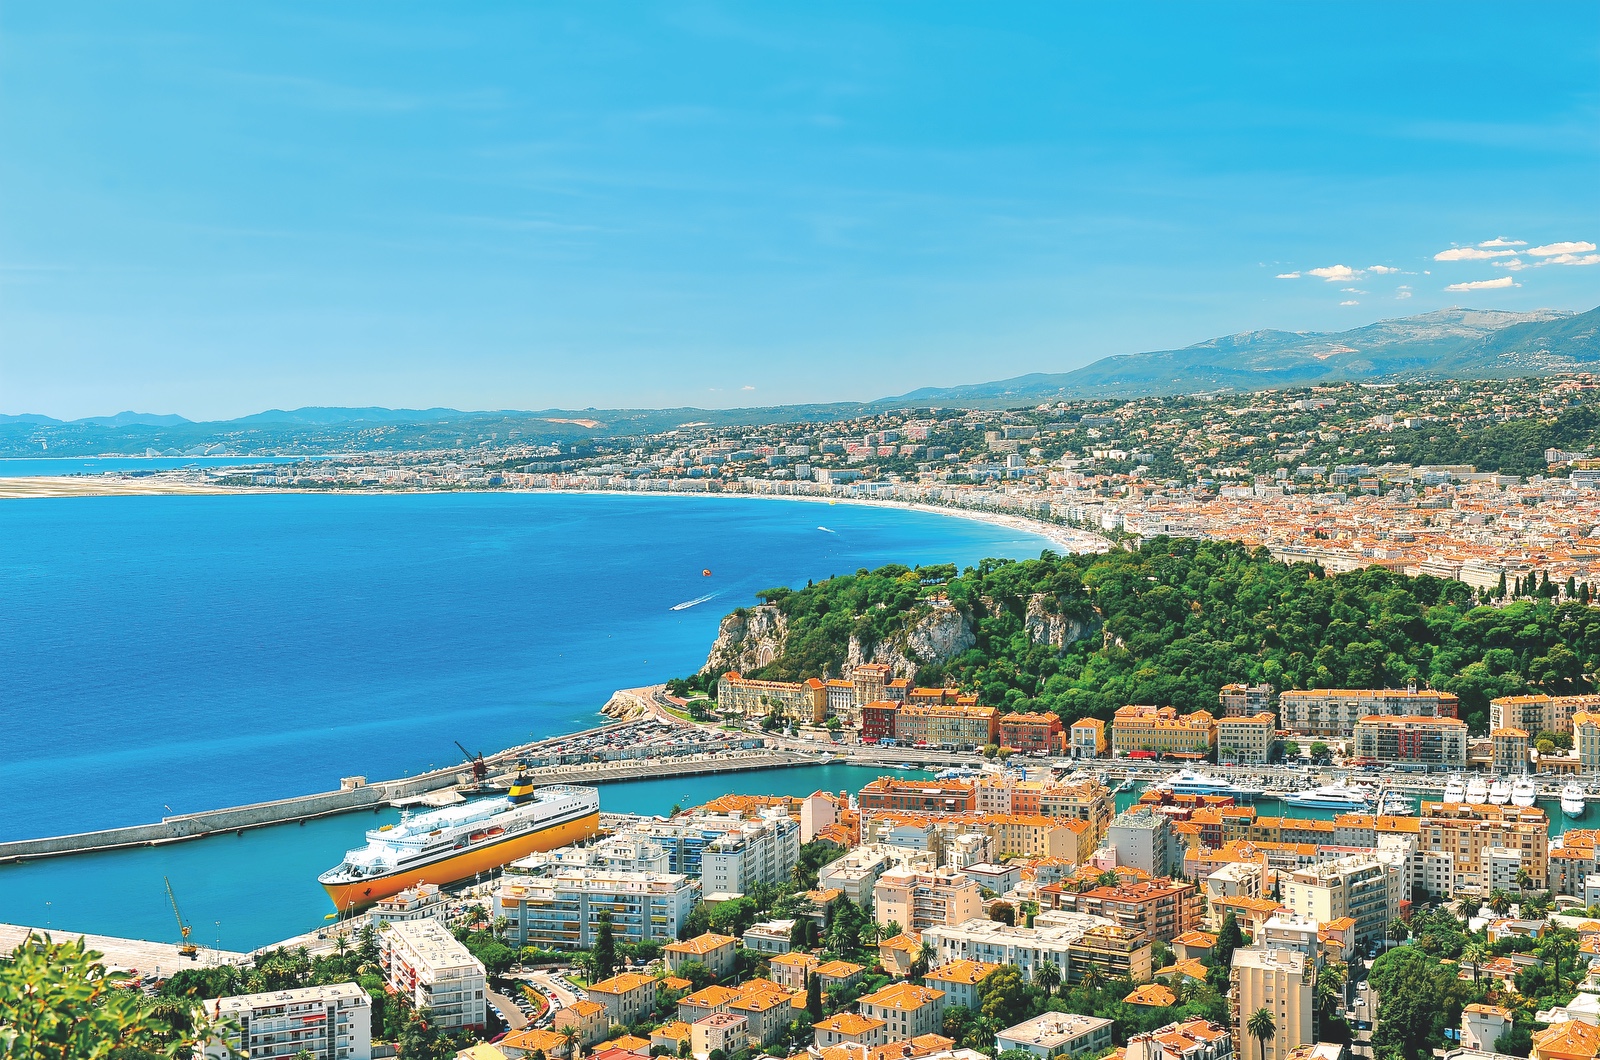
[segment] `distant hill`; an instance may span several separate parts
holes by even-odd
[[[1178,350],[1111,356],[1070,372],[1054,374],[1036,373],[1003,380],[945,388],[923,388],[883,402],[900,404],[982,405],[1038,403],[1043,401],[1195,393],[1224,390],[1247,391],[1332,382],[1430,378],[1505,377],[1600,365],[1600,308],[1579,315],[1544,309],[1528,313],[1448,309],[1381,322],[1338,333],[1301,333],[1265,330],[1212,339]]]

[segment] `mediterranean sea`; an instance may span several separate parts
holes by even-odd
[[[599,723],[596,711],[615,689],[653,683],[700,668],[721,616],[762,590],[894,562],[971,564],[986,556],[1032,557],[1049,543],[1010,528],[906,509],[713,497],[477,493],[70,498],[0,501],[0,795],[0,839],[24,838],[159,820],[161,816],[334,788],[342,776],[394,777],[459,761],[454,741],[486,751]],[[187,918],[215,928],[225,948],[247,949],[312,928],[330,907],[313,877],[359,841],[372,815],[349,816],[164,847],[0,867],[0,921],[156,939],[172,934],[161,876],[170,875]],[[663,812],[685,795],[859,787],[868,771],[835,766],[709,778],[702,787],[668,780],[602,787],[603,809]]]

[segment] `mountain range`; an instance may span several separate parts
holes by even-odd
[[[1516,377],[1577,370],[1600,370],[1600,308],[1581,313],[1541,310],[1523,313],[1452,308],[1331,333],[1264,330],[1211,339],[1182,349],[1111,356],[1066,373],[1036,373],[990,382],[918,390],[873,401],[716,410],[698,408],[465,412],[447,408],[409,409],[320,407],[266,411],[231,420],[196,423],[179,416],[131,412],[67,421],[32,414],[0,416],[0,456],[183,450],[210,444],[241,452],[445,448],[489,440],[559,441],[576,438],[658,432],[686,426],[718,427],[796,421],[828,422],[895,408],[936,406],[986,408],[1023,406],[1057,401],[1272,389],[1345,381],[1397,382],[1445,378]]]

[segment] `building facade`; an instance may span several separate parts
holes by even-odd
[[[1214,716],[1206,711],[1196,711],[1187,715],[1179,715],[1175,708],[1131,705],[1117,709],[1112,722],[1112,751],[1114,757],[1172,754],[1209,755],[1215,746],[1217,733]]]
[[[1239,948],[1233,954],[1231,999],[1232,1033],[1235,1040],[1246,1041],[1248,1021],[1262,1007],[1273,1015],[1275,1034],[1256,1043],[1255,1060],[1285,1060],[1295,1049],[1315,1042],[1315,960],[1300,952],[1275,948]]]
[[[482,1030],[486,1021],[486,976],[484,967],[440,922],[430,919],[387,924],[379,933],[381,959],[385,980],[391,989],[406,996],[414,1008],[432,1010],[433,1025],[446,1030]]]
[[[1352,744],[1353,755],[1381,765],[1418,766],[1433,770],[1461,770],[1466,767],[1469,740],[1466,723],[1455,718],[1387,715],[1374,715],[1361,718],[1355,723]]]
[[[204,1046],[206,1060],[225,1060],[236,1055],[256,1060],[286,1060],[307,1052],[316,1060],[371,1060],[371,999],[358,984],[348,983],[225,997],[205,1004],[210,1013],[235,1023],[236,1029]]]
[[[1073,723],[1070,729],[1070,753],[1073,758],[1099,758],[1104,756],[1108,749],[1105,721],[1093,718],[1083,718]]]
[[[1276,725],[1274,716],[1269,712],[1264,711],[1254,714],[1219,718],[1216,723],[1217,761],[1223,764],[1266,764],[1276,740]]]
[[[559,870],[547,877],[505,876],[492,900],[492,916],[506,918],[508,939],[520,947],[530,946],[554,949],[587,949],[594,945],[602,912],[610,914],[614,935],[626,942],[670,942],[677,938],[701,893],[695,882],[682,873],[621,872],[604,869],[575,868]]]
[[[1251,686],[1240,683],[1223,685],[1219,692],[1219,717],[1225,718],[1252,717],[1263,712],[1271,714],[1272,710],[1272,689],[1270,685],[1263,684]]]
[[[1404,689],[1345,689],[1285,690],[1278,695],[1278,706],[1282,728],[1303,736],[1347,738],[1353,735],[1356,724],[1361,718],[1374,715],[1401,717],[1432,717],[1455,718],[1458,714],[1458,700],[1455,694],[1410,688]]]
[[[1062,727],[1061,719],[1053,713],[1011,713],[998,716],[999,744],[1023,753],[1059,753],[1062,745],[1061,737]]]
[[[881,924],[897,923],[906,929],[920,932],[931,926],[957,924],[982,916],[983,903],[979,884],[961,873],[947,869],[929,872],[903,868],[895,868],[884,872],[877,881],[872,893],[875,919]]]

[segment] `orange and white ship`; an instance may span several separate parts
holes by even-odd
[[[499,867],[534,852],[552,849],[593,837],[599,828],[599,793],[594,787],[554,785],[536,789],[525,777],[518,777],[505,796],[480,799],[416,814],[404,813],[400,822],[367,832],[367,846],[348,851],[340,864],[317,877],[340,912],[362,907],[421,883],[450,884]]]

